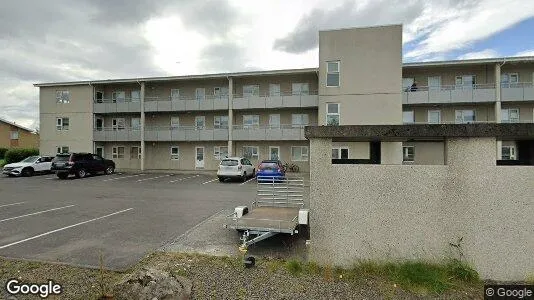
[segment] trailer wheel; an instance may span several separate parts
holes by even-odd
[[[253,256],[246,256],[244,259],[244,264],[245,268],[251,268],[255,266],[255,257]]]

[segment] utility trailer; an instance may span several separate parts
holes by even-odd
[[[257,191],[255,199],[250,207],[246,206],[239,206],[235,208],[233,213],[227,217],[224,227],[236,230],[243,233],[241,239],[242,243],[239,249],[246,253],[247,247],[253,244],[281,233],[293,235],[298,233],[301,228],[308,226],[309,210],[305,207],[304,200],[305,190],[303,178],[288,178],[282,179],[264,176],[259,176],[257,179]]]

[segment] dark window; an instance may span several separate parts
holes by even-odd
[[[222,160],[221,163],[222,166],[236,166],[238,165],[238,161],[236,160]]]

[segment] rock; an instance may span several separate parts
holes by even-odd
[[[167,272],[150,268],[144,268],[124,278],[114,287],[113,292],[114,299],[128,299],[151,300],[185,300],[190,299],[192,283],[189,279],[179,276],[173,276]]]

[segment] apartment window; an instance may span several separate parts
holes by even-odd
[[[506,109],[502,109],[501,112],[501,122],[504,123],[516,123],[520,121],[519,113],[519,109],[517,108],[510,108]]]
[[[280,114],[270,114],[269,117],[269,127],[272,128],[280,128]]]
[[[428,123],[431,124],[437,124],[441,123],[441,111],[439,110],[429,110],[428,113]]]
[[[259,96],[259,85],[244,85],[243,88],[243,97]]]
[[[174,129],[176,129],[180,127],[180,118],[178,117],[171,117],[170,120],[170,124],[171,130]]]
[[[340,61],[332,61],[327,63],[326,86],[329,87],[339,87],[340,85]]]
[[[306,126],[309,124],[309,119],[308,114],[292,114],[292,127],[297,128],[301,127]]]
[[[308,159],[308,147],[306,146],[292,146],[291,149],[291,160],[294,161],[307,161]]]
[[[125,118],[113,118],[112,121],[112,130],[124,130],[126,122],[125,123]]]
[[[431,91],[437,91],[441,90],[441,76],[431,76],[429,77],[428,78],[428,89]]]
[[[332,159],[348,159],[349,157],[349,151],[348,147],[341,147],[339,148],[332,148]]]
[[[519,74],[517,73],[503,73],[505,74],[501,74],[501,86],[504,87],[516,87],[519,82]]]
[[[280,88],[280,84],[269,84],[269,96],[279,96],[281,95]]]
[[[516,155],[515,146],[502,146],[501,151],[502,152],[501,157],[502,160],[514,160],[516,159]]]
[[[403,91],[410,91],[411,86],[412,86],[415,81],[415,78],[402,78],[402,85]]]
[[[120,103],[125,102],[125,92],[123,91],[114,91],[112,94],[112,102],[115,103]]]
[[[132,117],[131,120],[131,126],[132,130],[140,130],[141,128],[141,119],[137,117]]]
[[[340,124],[340,104],[338,103],[327,103],[326,114],[326,123],[327,125],[336,126]]]
[[[180,89],[171,89],[170,92],[170,96],[172,101],[177,100],[181,99],[180,98]]]
[[[195,119],[195,125],[196,129],[204,129],[205,127],[205,116],[196,116]]]
[[[413,146],[403,146],[403,162],[412,162],[414,161],[415,151],[415,147]]]
[[[243,115],[243,127],[246,128],[255,128],[259,127],[259,115]]]
[[[215,159],[220,160],[228,156],[228,147],[226,146],[215,146],[214,149],[214,155]]]
[[[122,146],[114,146],[116,147],[112,147],[112,157],[115,158],[124,158],[125,150],[126,149]]]
[[[95,94],[95,99],[97,103],[101,103],[103,102],[104,94],[102,91],[96,91]]]
[[[462,75],[460,76],[456,76],[455,79],[455,85],[457,89],[472,89],[476,84],[476,76],[474,75]]]
[[[130,150],[130,159],[141,159],[141,148],[138,146],[132,146]]]
[[[70,121],[69,118],[57,118],[56,129],[59,130],[69,130]]]
[[[258,159],[259,157],[259,147],[255,146],[244,146],[243,149],[243,157],[249,159]]]
[[[170,159],[173,160],[178,160],[179,158],[179,147],[177,146],[171,146],[170,151]]]
[[[456,110],[455,113],[455,122],[458,123],[471,123],[475,122],[475,111],[473,110]]]
[[[292,95],[309,95],[309,84],[307,83],[293,83],[292,86]]]
[[[205,100],[205,88],[196,88],[195,92],[196,100],[200,101]]]
[[[131,101],[134,102],[140,102],[141,97],[140,94],[140,90],[132,90],[131,93]]]
[[[214,90],[214,95],[216,98],[227,97],[229,93],[229,92],[227,87],[215,87]]]
[[[62,90],[63,91],[56,91],[56,102],[59,103],[70,103],[70,93],[71,92]]]
[[[10,139],[13,140],[18,140],[19,138],[19,132],[17,131],[10,131]]]
[[[414,111],[403,111],[403,123],[406,124],[410,124],[415,122]]]
[[[69,147],[67,146],[57,146],[56,149],[56,153],[59,154],[65,153],[69,153]]]
[[[228,116],[215,116],[214,119],[214,128],[217,129],[227,129],[228,127]]]

